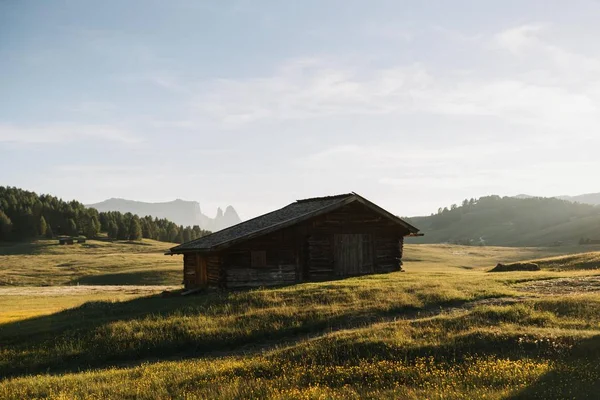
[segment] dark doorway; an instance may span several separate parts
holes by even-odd
[[[372,239],[370,234],[334,234],[334,269],[335,275],[339,276],[358,275],[372,272],[374,269]]]

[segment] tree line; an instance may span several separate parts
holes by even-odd
[[[149,216],[141,217],[129,213],[113,212],[99,212],[95,209],[86,207],[81,203],[74,201],[66,202],[56,197],[49,195],[41,195],[14,187],[6,187],[0,186],[0,240],[7,241],[16,241],[42,237],[52,238],[57,235],[63,235],[74,236],[83,235],[89,238],[97,237],[101,231],[106,233],[109,238],[121,240],[138,240],[146,238],[168,242],[183,243],[206,235],[211,232],[201,229],[198,225],[184,227],[166,219],[153,218]]]
[[[471,199],[465,199],[459,204],[439,208],[437,213],[424,217],[413,217],[408,220],[426,234],[420,243],[436,243],[445,242],[461,244],[529,245],[543,244],[548,245],[563,242],[575,243],[583,234],[585,238],[600,239],[600,206],[571,202],[555,198],[533,197],[529,198],[502,197],[494,195]]]
[[[569,221],[574,218],[579,218],[600,214],[600,208],[589,204],[575,203],[555,198],[533,197],[524,199],[512,197],[502,197],[495,194],[477,199],[472,198],[463,200],[461,205],[453,204],[449,207],[440,207],[436,213],[427,217],[430,229],[442,229],[469,217],[469,225],[477,224],[506,223],[510,221],[524,231],[536,229],[541,229]],[[423,219],[421,216],[412,220]]]

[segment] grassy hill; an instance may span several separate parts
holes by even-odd
[[[426,217],[413,217],[408,220],[426,234],[423,238],[411,239],[411,243],[441,243],[482,244],[500,246],[550,246],[556,244],[576,244],[582,238],[600,239],[600,207],[591,205],[574,203],[553,198],[519,198],[490,196],[471,202],[441,210],[437,214]]]
[[[86,244],[59,245],[57,240],[41,240],[32,242],[18,243],[5,242],[0,244],[0,286],[7,285],[26,286],[73,285],[180,285],[182,280],[181,257],[164,257],[164,251],[176,244],[144,239],[139,241],[114,241],[88,240]]]
[[[114,300],[113,294],[46,315],[30,315],[0,323],[0,398],[102,398],[106,399],[203,398],[300,398],[515,399],[593,398],[600,388],[600,289],[598,271],[588,268],[600,253],[561,254],[566,248],[508,248],[440,245],[406,245],[406,272],[248,291],[211,291],[190,297],[149,295]],[[542,272],[487,273],[495,263],[541,258]],[[5,301],[0,288],[0,304],[10,308],[31,301],[31,307],[44,300],[43,296],[21,296],[18,301]],[[548,282],[560,282],[560,290],[548,289]]]

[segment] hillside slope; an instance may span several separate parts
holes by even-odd
[[[141,216],[151,215],[156,218],[165,218],[179,225],[188,226],[198,225],[202,229],[214,232],[242,222],[235,209],[229,205],[224,212],[219,208],[215,217],[211,218],[202,213],[199,202],[193,201],[187,201],[179,199],[168,202],[151,203],[124,199],[112,198],[99,203],[86,205],[101,212],[116,211],[124,213],[129,212]]]
[[[559,244],[575,244],[582,238],[600,239],[600,207],[561,200],[554,198],[522,198],[489,196],[470,203],[466,202],[463,206],[441,210],[438,214],[426,217],[413,217],[408,220],[426,234],[423,238],[411,239],[411,243],[441,243],[445,242],[467,244],[481,244],[503,246],[541,246]]]

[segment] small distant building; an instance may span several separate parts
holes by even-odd
[[[60,237],[58,238],[60,246],[61,245],[73,245],[74,243],[74,239],[71,237]]]
[[[299,200],[283,208],[170,249],[167,255],[182,254],[184,284],[187,289],[199,288],[209,286],[230,288],[281,285],[307,281],[320,281],[360,275],[401,271],[404,236],[422,236],[417,228],[355,193],[340,195]]]

